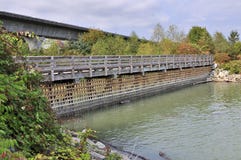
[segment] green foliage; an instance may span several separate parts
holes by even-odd
[[[12,55],[8,53],[10,52],[8,51],[3,50],[7,47],[6,46],[3,42],[3,41],[0,40],[0,73],[5,74],[9,74],[16,71],[16,66],[13,62],[13,60],[11,56]]]
[[[161,49],[163,54],[175,54],[178,46],[177,42],[172,41],[169,39],[164,38],[158,45],[159,45]]]
[[[127,43],[127,45],[125,49],[125,54],[132,55],[133,55],[137,54],[140,43],[138,40],[138,37],[135,32],[132,32],[130,38]]]
[[[193,44],[196,44],[198,46],[202,53],[214,53],[214,45],[212,39],[212,38],[206,29],[207,28],[203,28],[198,26],[194,26],[189,32],[187,37],[189,42]]]
[[[214,35],[213,40],[215,48],[215,52],[218,53],[224,53],[228,52],[229,48],[230,48],[230,46],[227,40],[221,32],[216,32]]]
[[[203,35],[203,31],[204,33],[206,29],[198,26],[193,26],[195,27],[192,27],[187,36],[189,42],[194,44],[198,44],[200,39],[201,39]]]
[[[91,51],[92,53],[92,55],[120,55],[124,54],[126,46],[126,42],[122,37],[116,36],[114,37],[110,36],[103,39],[101,39],[96,42],[93,46]]]
[[[232,30],[230,33],[230,36],[228,38],[231,45],[234,45],[238,40],[239,42],[239,33],[236,31]]]
[[[105,39],[106,36],[104,32],[100,30],[94,29],[90,29],[89,31],[81,35],[81,39],[83,43],[84,42],[90,44],[90,46],[93,46],[96,42],[97,44],[97,41],[101,39]]]
[[[17,144],[16,140],[10,139],[6,139],[2,138],[5,134],[5,133],[2,129],[0,132],[2,132],[1,136],[0,137],[0,146],[1,144],[0,149],[0,155],[7,152],[9,149],[10,148],[15,148],[13,147]],[[6,124],[1,124],[4,125]]]
[[[229,54],[229,55],[233,60],[237,59],[238,55],[241,55],[241,42],[239,42],[241,41],[237,42],[235,44],[234,43],[230,49]]]
[[[160,49],[162,49],[153,43],[149,42],[147,43],[142,43],[140,44],[137,52],[139,52],[136,54],[141,55],[151,55],[156,54],[161,52]]]
[[[223,68],[226,70],[230,71],[231,74],[240,74],[241,72],[241,60],[233,60],[235,61],[231,61],[228,63],[224,63],[226,64],[222,65],[222,69]]]
[[[87,42],[84,42],[81,38],[81,37],[77,40],[79,41],[71,41],[69,42],[69,46],[68,50],[72,51],[72,54],[77,54],[75,53],[79,54],[84,55],[89,55],[91,52],[91,44]],[[75,51],[77,52],[74,52]]]
[[[93,137],[91,138],[95,137],[94,132],[95,134],[95,131],[91,129],[86,129],[82,132],[79,132],[80,144],[80,146],[81,152],[86,153],[87,151],[87,138]]]
[[[13,54],[21,52],[19,48],[12,48],[15,44],[15,37],[11,38],[10,34],[8,39],[0,40],[0,56],[1,58],[0,63],[1,67],[0,72],[0,116],[1,114],[0,121],[0,149],[3,153],[7,148],[11,147],[18,151],[22,151],[28,157],[35,154],[39,152],[43,152],[49,147],[56,144],[57,141],[61,139],[61,135],[57,126],[54,119],[54,116],[48,104],[47,100],[44,96],[40,88],[40,75],[34,72],[29,72],[25,66],[21,66],[17,67],[14,63],[11,53],[14,51]]]
[[[106,158],[106,160],[122,160],[122,157],[119,155],[115,153],[111,153],[113,154],[109,154]]]
[[[49,42],[50,44],[51,45],[47,48],[43,50],[44,55],[52,55],[53,56],[60,55],[60,48],[56,42],[54,41]]]
[[[2,95],[1,104],[1,115],[3,115],[1,119],[4,125],[0,126],[0,130],[4,130],[5,134],[4,133],[3,138],[11,139],[16,140],[17,144],[15,147],[17,149],[25,152],[25,155],[29,156],[39,152],[43,152],[47,148],[56,143],[58,136],[61,137],[57,126],[55,126],[53,115],[49,107],[46,99],[43,95],[40,88],[37,85],[35,80],[38,79],[39,75],[32,73],[32,74],[22,71],[24,72],[18,72],[12,75],[6,76],[0,73],[0,79],[2,79],[0,86],[0,95]]]
[[[0,154],[0,159],[3,160],[27,160],[21,152],[17,152],[13,153],[9,151],[5,151],[7,152],[2,152],[4,153]]]

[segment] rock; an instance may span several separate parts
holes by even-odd
[[[99,142],[98,141],[95,145],[100,149],[104,150],[106,147],[103,143]]]
[[[98,141],[95,142],[89,139],[87,139],[87,143],[92,146],[99,148],[97,149],[105,150],[106,148],[106,146],[102,143]]]
[[[95,152],[91,151],[90,153],[92,158],[96,160],[104,160],[105,158],[105,156]]]
[[[224,69],[219,69],[217,68],[212,74],[212,79],[213,81],[224,82],[241,82],[241,74],[229,74],[229,71],[223,70]]]
[[[76,144],[76,143],[80,143],[80,139],[76,137],[72,137],[72,141]]]

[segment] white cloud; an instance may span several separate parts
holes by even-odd
[[[239,15],[241,14],[240,7],[241,9],[241,0],[183,0],[136,0],[74,0],[71,1],[67,0],[42,0],[38,1],[30,0],[21,1],[17,0],[0,0],[0,10],[4,11],[8,11],[40,18],[52,20],[87,27],[92,27],[97,28],[111,32],[117,32],[120,34],[129,34],[132,30],[137,31],[137,35],[148,37],[150,37],[150,31],[154,28],[155,24],[159,23],[166,28],[173,23],[187,31],[194,25],[198,25],[205,26],[213,31],[217,28],[223,32],[227,32],[225,26],[229,25],[228,29],[231,28],[240,30],[241,23]]]

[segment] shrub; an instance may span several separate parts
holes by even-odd
[[[230,62],[223,65],[222,64],[222,68],[226,69],[224,70],[229,70],[231,74],[240,74],[241,72],[241,60],[233,60],[235,61],[230,61]]]
[[[220,64],[226,63],[230,61],[230,59],[231,59],[227,53],[216,53],[214,56],[216,62]]]
[[[0,155],[10,149],[14,151],[21,151],[28,157],[29,157],[39,152],[43,152],[49,148],[50,146],[54,146],[62,137],[58,127],[55,122],[54,116],[51,109],[48,104],[47,100],[44,96],[40,87],[40,81],[41,77],[38,73],[27,70],[24,65],[20,66],[16,66],[12,57],[11,53],[17,54],[21,52],[19,48],[14,48],[15,41],[12,41],[12,39],[18,39],[9,33],[8,39],[2,40],[2,37],[7,35],[0,34],[0,80],[0,128]]]
[[[183,42],[183,43],[180,44],[177,48],[177,53],[180,54],[197,54],[201,53],[198,47],[199,46],[197,46],[193,44]]]

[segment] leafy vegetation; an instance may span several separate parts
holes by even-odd
[[[241,74],[241,60],[235,60],[231,61],[222,65],[222,68],[226,69],[224,70],[229,70],[231,74]]]
[[[54,159],[71,160],[91,160],[90,155],[85,148],[86,148],[86,138],[92,133],[91,130],[87,130],[86,133],[82,133],[80,137],[82,139],[80,144],[77,147],[73,145],[70,135],[63,133],[57,123],[54,114],[49,106],[47,100],[44,96],[40,87],[41,76],[37,73],[23,65],[16,65],[14,62],[13,55],[18,56],[23,56],[20,54],[27,49],[18,45],[20,41],[25,46],[23,39],[14,34],[9,33],[1,28],[0,41],[0,116],[0,159],[7,160],[14,159],[19,160],[32,159],[36,160],[41,159],[50,160]]]
[[[203,28],[198,26],[193,26],[195,27],[192,27],[187,36],[188,37],[188,41],[192,44],[194,44],[198,46],[202,54],[203,53],[209,53],[213,54],[214,52],[214,46],[211,35],[210,35],[206,29],[207,28]]]
[[[25,156],[30,157],[39,152],[43,152],[50,147],[55,145],[62,137],[58,127],[55,122],[54,115],[51,110],[46,99],[42,93],[39,82],[41,78],[39,74],[31,71],[23,65],[17,67],[12,58],[12,54],[17,55],[26,49],[19,46],[15,47],[19,42],[23,43],[23,40],[17,36],[6,33],[2,33],[0,37],[0,58],[1,56],[0,65],[0,113],[1,117],[0,118],[0,154],[7,152],[10,149],[14,151],[21,151]]]

